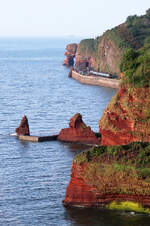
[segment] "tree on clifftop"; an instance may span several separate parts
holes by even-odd
[[[122,59],[120,69],[124,74],[123,78],[122,79],[122,83],[120,84],[127,84],[133,87],[141,88],[144,87],[150,87],[150,45],[147,44],[142,48],[141,49],[136,51],[132,49],[127,49]]]

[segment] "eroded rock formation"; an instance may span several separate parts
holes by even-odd
[[[150,142],[150,119],[149,121],[150,115],[150,88],[128,88],[122,87],[118,92],[112,99],[105,110],[102,117],[99,122],[100,132],[102,136],[101,145],[114,145],[127,144],[131,142],[137,141],[146,142]]]
[[[65,55],[66,57],[64,61],[63,65],[68,66],[73,66],[74,64],[74,60],[77,48],[78,45],[74,43],[73,44],[69,44],[66,46],[66,50]]]
[[[17,135],[26,135],[30,136],[30,132],[29,127],[28,120],[26,116],[23,116],[23,117],[18,128],[16,128],[16,131]]]
[[[87,127],[86,124],[83,122],[82,117],[80,113],[77,113],[71,118],[69,124],[69,128],[62,129],[60,132],[59,137],[58,135],[58,140],[69,142],[78,142],[90,144],[99,144],[100,142],[99,138],[97,138],[95,134],[88,125]]]

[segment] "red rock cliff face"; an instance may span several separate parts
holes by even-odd
[[[120,64],[120,62],[122,55],[122,49],[118,48],[117,46],[109,37],[105,36],[104,36],[100,42],[98,46],[99,60],[99,62],[93,61],[93,67],[97,69],[99,66],[100,70],[101,71],[102,71],[114,74],[115,73],[119,74],[120,72],[120,67],[119,69]]]
[[[111,175],[107,178],[106,176],[99,175],[99,178],[95,178],[96,172],[92,175],[93,179],[95,179],[95,183],[92,181],[90,184],[85,178],[86,171],[88,170],[88,164],[84,163],[80,164],[81,165],[74,163],[73,164],[71,172],[71,179],[69,184],[66,190],[66,195],[64,201],[63,200],[64,205],[69,206],[77,206],[92,207],[105,206],[113,201],[119,202],[124,201],[130,201],[142,204],[144,206],[150,208],[150,196],[148,195],[121,194],[117,193],[116,187],[117,183],[124,183],[124,186],[129,186],[126,184],[130,183],[133,190],[135,189],[136,190],[134,182],[132,182],[132,178],[126,178],[125,180],[125,176],[122,181],[120,175],[116,176]],[[142,184],[139,180],[137,187],[140,187],[137,189],[141,189]],[[150,188],[148,184],[146,188],[146,190]],[[96,181],[100,183],[99,187],[96,182]],[[112,192],[113,188],[115,190]]]
[[[101,145],[114,145],[127,144],[131,142],[137,141],[146,142],[150,142],[150,104],[150,88],[121,88],[118,92],[112,99],[105,110],[102,117],[99,122],[100,132],[102,136]]]
[[[81,205],[92,206],[93,204],[97,205],[96,190],[97,189],[89,185],[88,184],[81,175],[84,173],[84,168],[87,166],[84,164],[82,164],[82,166],[75,164],[73,164],[71,171],[71,179],[69,184],[66,190],[66,194],[64,202],[64,204],[69,205]]]
[[[64,61],[63,65],[68,66],[73,66],[74,64],[74,58],[76,53],[77,47],[78,45],[74,43],[75,44],[69,44],[66,46],[66,50],[65,55],[66,57]]]
[[[77,113],[70,119],[69,128],[62,129],[60,132],[59,137],[58,135],[58,140],[69,142],[78,142],[90,144],[100,144],[100,140],[96,137],[95,133],[92,131],[90,127],[86,126],[82,119],[82,116],[78,113]]]

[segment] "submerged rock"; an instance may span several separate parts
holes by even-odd
[[[16,131],[17,135],[26,135],[30,136],[30,133],[28,121],[27,117],[24,115],[22,119],[18,128],[16,128]]]
[[[95,134],[91,129],[91,128],[84,123],[82,119],[82,115],[79,113],[77,113],[71,118],[69,124],[69,128],[62,129],[60,132],[59,137],[58,135],[58,140],[69,142],[79,142],[89,144],[100,144],[100,138],[97,138]]]

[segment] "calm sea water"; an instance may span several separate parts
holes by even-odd
[[[126,226],[142,226],[150,225],[150,217],[142,215],[133,215],[94,209],[65,208],[62,204],[65,195],[65,191],[70,179],[70,172],[73,156],[86,148],[84,146],[57,142],[31,143],[19,141],[17,138],[8,135],[14,133],[16,127],[18,126],[23,115],[26,114],[29,120],[31,135],[46,134],[52,134],[58,132],[60,129],[68,126],[69,120],[75,113],[80,112],[86,124],[91,126],[93,130],[98,131],[98,122],[107,104],[116,91],[115,89],[83,85],[72,79],[68,79],[68,69],[62,66],[64,56],[65,46],[69,40],[35,39],[1,39],[0,42],[0,225],[9,226],[20,225],[24,226],[33,225],[37,226],[52,225],[73,225]]]

